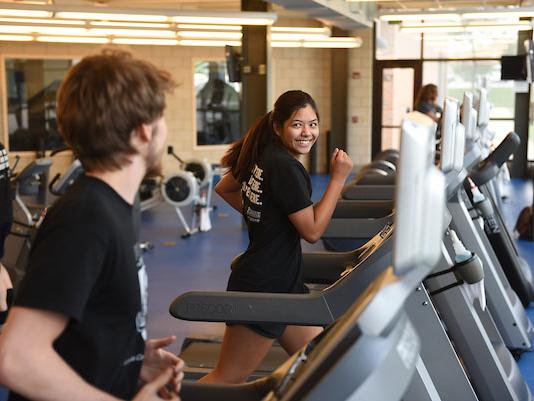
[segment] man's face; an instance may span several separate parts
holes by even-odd
[[[152,130],[152,139],[147,158],[147,175],[155,176],[156,175],[162,175],[162,160],[167,138],[167,128],[164,116],[162,116],[151,124]]]

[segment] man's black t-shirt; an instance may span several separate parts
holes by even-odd
[[[300,236],[287,216],[311,205],[311,184],[309,176],[301,163],[282,147],[272,144],[267,147],[260,159],[242,184],[243,214],[248,227],[250,246],[234,265],[227,290],[273,292],[304,292],[301,274],[302,253],[300,243]]]
[[[147,302],[146,291],[147,279],[143,261],[137,246],[132,220],[132,207],[110,187],[102,181],[92,177],[82,176],[48,212],[37,234],[30,256],[27,272],[15,301],[15,305],[51,311],[70,317],[67,327],[54,344],[55,351],[82,377],[91,384],[122,399],[131,399],[135,392],[144,353],[145,323]],[[9,400],[25,400],[13,393]]]

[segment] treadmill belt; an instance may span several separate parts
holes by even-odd
[[[185,344],[179,356],[186,364],[184,371],[186,379],[196,380],[208,373],[214,368],[217,361],[221,345],[220,341],[213,341],[189,338],[183,343]],[[287,360],[288,356],[284,350],[279,344],[275,343],[257,369],[249,378],[249,380],[261,377],[270,373]]]

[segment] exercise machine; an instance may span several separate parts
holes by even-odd
[[[184,231],[181,237],[186,238],[195,233],[209,231],[211,227],[210,214],[213,208],[212,203],[213,181],[213,170],[210,164],[205,160],[201,161],[195,160],[184,161],[175,154],[172,146],[168,146],[167,152],[179,162],[182,170],[163,177],[149,178],[142,183],[140,191],[141,199],[141,211],[146,211],[162,201],[164,201],[175,209]],[[183,209],[190,206],[192,209],[190,222],[185,218]]]

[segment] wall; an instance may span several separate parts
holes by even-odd
[[[168,97],[166,115],[169,132],[168,144],[174,146],[176,152],[183,158],[206,158],[211,162],[218,162],[226,147],[195,147],[193,67],[194,60],[207,59],[224,59],[224,48],[200,47],[131,46],[121,46],[171,72],[180,86]],[[330,127],[330,51],[326,49],[285,49],[275,48],[273,52],[272,68],[273,72],[273,93],[274,99],[285,90],[298,88],[309,92],[316,99],[321,115],[321,131],[326,132]],[[96,45],[0,42],[0,55],[5,57],[60,58],[78,59],[88,54],[99,52],[102,46]],[[171,172],[177,168],[176,162],[170,157],[164,155],[164,172]],[[66,155],[59,156],[55,168],[61,170],[71,161]],[[0,112],[0,123],[3,141],[7,141],[7,135],[3,127],[4,114]],[[5,105],[4,77],[0,81],[0,95]],[[25,154],[20,167],[32,158],[33,154]],[[319,153],[324,166],[325,155],[323,150]],[[319,146],[324,148],[324,137],[319,140]]]
[[[347,149],[349,154],[353,160],[355,166],[362,165],[370,161],[371,149],[372,115],[372,74],[373,60],[372,29],[354,31],[355,34],[363,39],[363,45],[359,48],[349,50],[348,106],[347,137]]]
[[[309,93],[314,99],[317,105],[320,117],[320,135],[317,143],[318,161],[318,169],[320,173],[326,171],[326,132],[331,128],[331,49],[293,48],[274,48],[272,53],[273,59],[273,103],[279,95],[288,90],[299,89]],[[308,166],[308,156],[303,161],[304,165]]]

